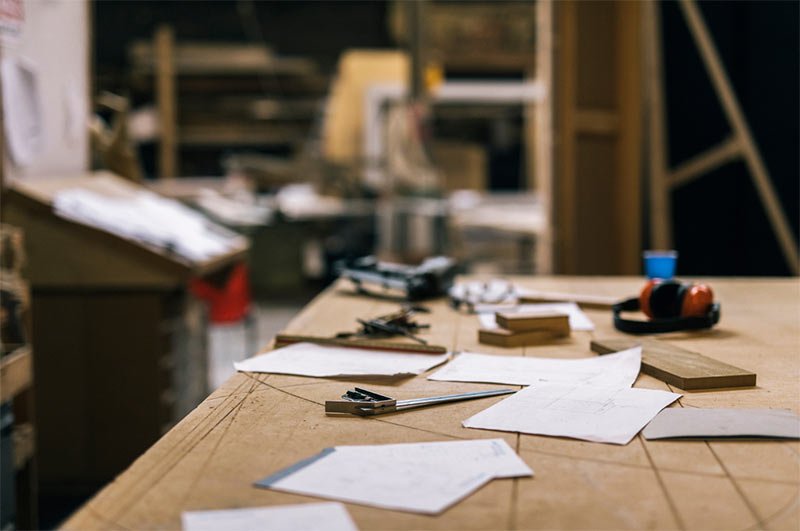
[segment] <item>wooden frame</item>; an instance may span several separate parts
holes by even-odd
[[[681,0],[679,5],[732,132],[729,138],[673,169],[667,167],[666,114],[658,5],[654,2],[644,3],[646,32],[649,38],[646,42],[650,121],[649,130],[650,136],[651,238],[653,248],[669,249],[673,246],[672,225],[669,194],[672,189],[690,182],[735,159],[743,158],[789,271],[796,275],[800,274],[800,258],[797,241],[793,234],[787,217],[780,203],[768,172],[710,33],[694,0]]]

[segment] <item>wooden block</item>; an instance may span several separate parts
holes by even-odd
[[[496,312],[496,321],[502,328],[513,331],[549,330],[566,334],[568,334],[570,329],[569,322],[569,316],[564,313],[549,311],[528,311],[524,312]]]
[[[732,387],[756,386],[756,374],[673,345],[667,342],[655,339],[600,339],[591,341],[591,349],[601,355],[630,348],[638,345],[642,345],[642,359],[641,372],[652,376],[685,390]]]
[[[515,347],[541,344],[550,342],[558,338],[568,336],[569,330],[565,333],[549,330],[515,331],[507,330],[503,328],[495,329],[480,329],[478,335],[478,341],[481,343],[504,347]]]

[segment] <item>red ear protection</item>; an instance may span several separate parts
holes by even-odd
[[[643,288],[639,296],[639,304],[641,311],[651,319],[658,318],[683,317],[701,317],[706,315],[713,301],[713,292],[707,284],[694,284],[687,282],[680,282],[672,280],[653,279]]]
[[[672,280],[652,279],[642,290],[638,298],[630,298],[613,306],[615,327],[623,332],[634,333],[660,333],[680,330],[710,328],[719,321],[720,304],[713,302],[713,293],[709,285]],[[635,311],[640,309],[651,321],[639,321],[624,319],[619,315],[623,311]]]

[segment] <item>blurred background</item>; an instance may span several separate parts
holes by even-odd
[[[231,361],[256,353],[312,297],[336,278],[336,262],[372,254],[391,262],[417,264],[434,254],[454,257],[465,272],[499,276],[516,274],[641,275],[644,249],[676,249],[678,276],[797,276],[800,226],[798,2],[354,1],[179,1],[3,0],[0,4],[0,49],[2,105],[2,233],[3,475],[1,527],[52,527],[126,466],[232,373]]]

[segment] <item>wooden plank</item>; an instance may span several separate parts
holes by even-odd
[[[596,339],[591,342],[591,349],[601,354],[605,354],[631,348],[638,345],[642,345],[642,372],[648,374],[684,390],[752,386],[756,385],[756,374],[656,339]]]
[[[4,357],[0,358],[0,402],[4,402],[12,398],[25,389],[31,386],[33,377],[32,366],[32,355],[29,347],[24,346],[17,349],[12,353]]]
[[[296,343],[306,342],[324,345],[338,346],[371,350],[380,350],[404,352],[432,354],[442,354],[448,351],[445,347],[437,345],[428,345],[417,343],[363,339],[351,339],[331,337],[323,337],[303,335],[279,334],[275,336],[275,348],[281,347]]]

